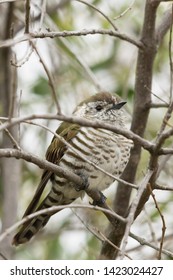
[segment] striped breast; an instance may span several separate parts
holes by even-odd
[[[77,174],[87,178],[90,188],[97,188],[101,191],[108,187],[115,180],[96,168],[98,167],[116,176],[120,176],[123,171],[128,160],[131,146],[131,142],[126,138],[122,136],[106,130],[102,129],[96,129],[92,128],[82,127],[74,138],[70,142],[72,149],[68,148],[58,164],[62,167],[68,169]],[[52,187],[51,196],[55,198],[57,195],[61,197],[61,203],[69,203],[78,197],[83,196],[84,192],[82,191],[76,191],[77,186],[74,186],[74,183],[70,182],[65,178],[60,176],[55,176]]]

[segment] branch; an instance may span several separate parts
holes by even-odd
[[[119,30],[117,28],[107,15],[104,13],[99,9],[93,5],[87,2],[80,0],[74,0],[76,1],[84,4],[90,7],[95,10],[103,16],[110,24],[114,29],[115,31]]]
[[[71,116],[60,115],[44,114],[39,115],[35,114],[33,114],[28,116],[17,118],[13,118],[9,121],[11,122],[6,122],[2,125],[0,125],[0,131],[4,129],[6,129],[19,123],[29,121],[27,120],[40,119],[50,119],[55,120],[66,121],[70,123],[74,123],[83,126],[106,129],[112,131],[112,132],[120,134],[127,138],[132,140],[136,143],[140,144],[142,147],[150,152],[152,152],[154,147],[154,144],[144,139],[138,135],[133,132],[126,129],[124,129],[118,128],[113,125],[105,123],[101,121],[92,121],[82,118]],[[1,118],[2,121],[5,118]]]
[[[11,47],[21,42],[27,41],[27,40],[31,39],[30,36],[31,35],[26,34],[18,38],[3,40],[4,41],[0,41],[0,48],[6,48]]]
[[[127,35],[116,31],[104,29],[93,29],[89,30],[85,29],[84,30],[76,31],[66,31],[66,30],[59,32],[48,32],[30,33],[31,38],[41,38],[39,39],[46,38],[52,38],[63,37],[80,36],[95,35],[97,34],[106,35],[119,38],[120,39],[128,42],[139,48],[143,49],[144,46],[143,46],[142,42],[139,41],[130,37]]]
[[[112,211],[111,211],[107,209],[103,209],[103,208],[98,206],[88,205],[75,204],[71,205],[71,204],[69,205],[64,205],[56,206],[48,207],[50,208],[40,210],[29,215],[24,217],[24,218],[7,229],[0,235],[0,242],[2,242],[6,236],[7,236],[16,229],[23,224],[28,221],[39,215],[44,214],[48,214],[57,212],[63,209],[70,208],[85,208],[90,209],[103,211],[101,212],[108,214],[117,218],[117,217],[121,219],[124,223],[125,222],[127,221],[121,217]]]
[[[137,241],[143,246],[145,245],[158,251],[160,250],[160,248],[150,242],[149,242],[143,238],[140,237],[136,235],[131,232],[130,232],[129,236]],[[165,249],[162,249],[162,253],[163,253],[169,257],[169,258],[173,259],[173,253]]]
[[[140,42],[143,42],[143,47],[138,49],[138,55],[136,71],[135,91],[134,106],[131,130],[136,134],[143,138],[147,123],[150,110],[151,98],[151,93],[146,90],[147,88],[151,89],[152,87],[153,64],[157,50],[157,47],[155,37],[155,30],[156,16],[157,10],[159,3],[147,0],[145,6],[144,22],[141,34],[141,38]],[[134,147],[131,151],[131,155],[128,163],[123,173],[122,178],[126,181],[133,183],[135,179],[137,169],[139,164],[141,153],[141,143],[136,141]],[[123,216],[127,216],[130,200],[131,192],[129,188],[128,192],[124,185],[119,184],[117,189],[117,193],[114,202],[114,208],[115,212]],[[112,241],[115,245],[120,246],[122,239],[124,235],[125,227],[117,220],[117,229],[115,232],[113,227],[110,226],[108,239]],[[109,246],[109,244],[105,243],[102,248],[101,253],[104,259],[115,259],[118,252]],[[139,207],[141,211],[143,209]]]
[[[173,155],[173,148],[162,148],[158,151],[158,155],[169,155],[167,154]]]
[[[151,0],[151,3],[154,3],[152,4],[156,3],[160,4],[162,2],[172,2],[172,0]]]
[[[53,78],[49,70],[46,65],[37,48],[35,44],[31,41],[30,42],[30,43],[32,47],[35,51],[37,55],[39,58],[40,62],[42,65],[47,75],[49,81],[49,85],[51,89],[53,99],[55,103],[56,107],[58,113],[61,114],[61,109],[57,99],[56,92],[56,91]]]
[[[5,1],[1,0],[0,0],[0,4],[12,2],[22,1],[20,0],[3,0]]]
[[[114,18],[114,20],[117,20],[121,18],[125,15],[131,10],[132,10],[132,8],[136,0],[133,0],[133,1],[122,13]]]
[[[157,184],[155,184],[155,189],[165,191],[173,191],[173,187],[163,186],[161,186]]]
[[[30,18],[30,0],[26,0],[25,11],[25,32],[26,34],[29,33]]]
[[[155,204],[156,209],[157,209],[162,221],[162,233],[160,245],[158,258],[160,261],[161,257],[161,256],[163,248],[163,243],[165,235],[166,227],[166,225],[164,217],[159,207],[156,199],[152,189],[149,183],[148,185],[148,189],[149,187],[150,192]]]
[[[39,126],[45,129],[50,132],[56,137],[63,143],[72,150],[81,158],[85,161],[89,163],[89,164],[93,166],[98,170],[99,170],[105,174],[106,175],[112,178],[117,181],[121,182],[123,184],[132,188],[138,189],[136,188],[138,187],[134,184],[129,183],[125,181],[120,178],[115,176],[108,172],[107,172],[103,169],[89,160],[81,154],[78,150],[73,147],[62,137],[55,132],[54,132],[51,130],[46,126],[32,122],[30,120],[29,124],[31,124]],[[5,130],[7,130],[6,128]],[[10,120],[11,122],[11,119]],[[76,183],[77,185],[77,182]]]
[[[41,159],[38,157],[30,153],[27,153],[21,150],[19,150],[7,148],[8,149],[0,149],[0,157],[14,157],[17,159],[23,159],[27,161],[35,164],[42,169],[46,169],[46,170],[54,172],[56,174],[61,174],[66,178],[73,182],[75,182],[78,186],[82,186],[84,182],[83,181],[79,176],[75,175],[75,173],[56,165],[46,160]]]
[[[117,246],[113,243],[100,231],[99,232],[100,236],[102,237],[103,241],[106,241],[108,243],[114,248],[120,252],[121,250],[121,249],[117,247],[119,246]],[[132,260],[132,259],[129,255],[125,253],[124,255],[129,259]]]
[[[76,31],[70,31],[50,32],[40,32],[27,34],[15,39],[11,39],[2,41],[0,41],[0,48],[4,47],[8,47],[16,45],[16,44],[21,42],[38,38],[42,39],[43,38],[53,38],[62,37],[83,36],[100,34],[102,35],[106,35],[119,38],[120,39],[126,41],[130,43],[138,48],[143,49],[144,46],[143,43],[137,40],[132,38],[125,34],[111,30],[103,29],[94,29],[88,30],[84,29],[86,30]]]
[[[153,174],[153,172],[152,170],[148,170],[148,171],[142,182],[139,187],[138,190],[137,194],[131,205],[129,213],[127,219],[126,217],[127,221],[124,235],[123,242],[121,252],[121,257],[123,260],[124,256],[126,247],[128,238],[130,231],[131,226],[135,218],[136,208],[137,210],[138,205],[144,190],[148,184],[148,183],[150,179]]]
[[[167,108],[169,105],[165,103],[151,103],[150,106],[150,108],[157,108],[155,109],[160,108]]]
[[[158,26],[156,30],[156,40],[158,45],[160,45],[163,40],[164,37],[170,28],[172,24],[172,8],[169,8],[165,13],[162,19],[162,20]]]

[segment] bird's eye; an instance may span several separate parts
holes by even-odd
[[[100,105],[97,105],[96,108],[97,111],[100,111],[104,108]]]

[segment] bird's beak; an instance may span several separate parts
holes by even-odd
[[[126,101],[122,101],[116,104],[112,104],[114,105],[109,109],[113,110],[112,109],[114,110],[118,110],[119,109],[127,103]]]

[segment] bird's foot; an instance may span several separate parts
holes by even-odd
[[[92,203],[89,203],[94,206],[98,206],[102,207],[105,203],[106,199],[107,199],[101,191],[97,190],[93,190],[87,194],[91,197],[92,197],[93,201]]]
[[[76,186],[75,189],[77,192],[82,191],[86,191],[87,190],[89,185],[88,178],[86,175],[81,172],[78,172],[77,175],[80,176],[83,182],[84,183],[80,186]]]

